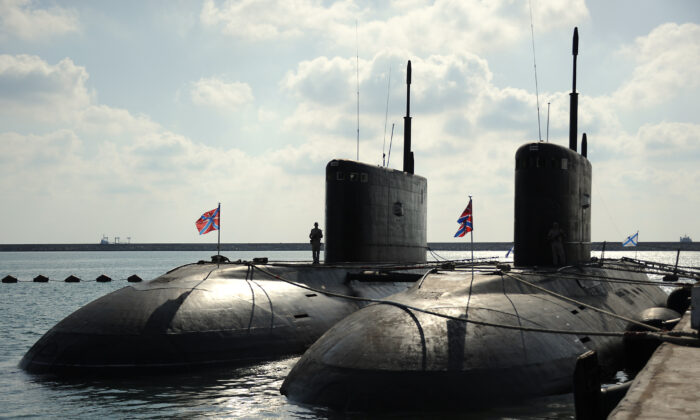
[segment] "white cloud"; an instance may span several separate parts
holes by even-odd
[[[493,77],[485,60],[468,52],[449,55],[434,55],[412,59],[411,107],[413,118],[412,137],[413,149],[416,153],[416,173],[428,178],[429,221],[428,240],[446,240],[453,235],[455,214],[463,209],[467,192],[479,198],[480,211],[489,213],[481,219],[480,230],[492,240],[508,240],[512,226],[502,220],[512,220],[512,165],[514,151],[525,139],[526,126],[534,119],[535,96],[520,89],[496,87],[492,82]],[[356,147],[355,140],[355,59],[320,57],[301,63],[283,79],[282,87],[298,100],[297,110],[284,123],[288,131],[302,133],[307,141],[279,153],[287,158],[285,164],[292,169],[306,161],[324,163],[334,157],[355,158]],[[405,111],[405,56],[402,52],[382,51],[370,59],[360,61],[361,121],[360,160],[380,165],[383,152],[388,152],[390,137],[383,138],[389,63],[393,64],[388,129],[396,122],[390,167],[401,168],[403,148],[403,115]]]
[[[76,163],[75,158],[76,153],[82,148],[82,143],[71,130],[58,130],[46,135],[25,135],[14,132],[8,132],[0,133],[0,160],[3,171],[3,182],[9,186],[14,185],[24,188],[28,187],[37,190],[56,179],[59,173],[72,170],[72,166]],[[27,178],[26,173],[33,173],[35,177]],[[53,176],[39,176],[40,173],[53,174]]]
[[[643,155],[651,162],[656,162],[662,160],[669,162],[685,162],[689,161],[696,162],[700,161],[700,125],[692,123],[672,122],[663,122],[658,124],[648,124],[641,126],[638,132],[639,144],[643,145],[644,149],[638,152]],[[700,171],[700,166],[695,166],[696,172]]]
[[[700,189],[700,167],[697,163],[700,158],[700,124],[662,122],[657,124],[645,124],[632,134],[620,132],[610,138],[597,140],[616,149],[615,159],[593,161],[594,204],[593,237],[608,239],[616,236],[620,239],[639,229],[645,240],[677,240],[679,235],[686,233],[681,227],[695,231],[698,227],[696,212],[700,205],[700,197],[693,192]]]
[[[127,110],[101,105],[94,104],[80,109],[75,116],[75,123],[73,127],[82,135],[107,139],[121,143],[126,143],[131,141],[143,133],[153,132],[158,130],[158,124],[154,122],[148,117],[144,115],[134,115]]]
[[[536,138],[527,136],[535,131],[535,95],[522,89],[496,86],[487,62],[478,56],[466,53],[438,54],[413,58],[412,108],[413,114],[413,148],[416,153],[416,172],[429,179],[429,240],[448,240],[455,227],[454,217],[466,203],[466,193],[473,194],[482,215],[479,224],[480,234],[489,240],[511,240],[512,230],[513,157],[518,146]],[[684,196],[700,187],[700,170],[697,165],[700,154],[700,134],[698,124],[669,121],[653,122],[631,128],[620,120],[620,115],[633,101],[620,101],[621,96],[589,96],[582,93],[579,102],[579,133],[588,132],[589,154],[593,162],[595,183],[594,240],[615,238],[615,229],[626,231],[632,223],[647,224],[647,210],[632,212],[621,203],[654,201],[653,208],[662,215],[679,213],[673,201],[683,200],[696,208],[700,205],[699,198]],[[281,86],[298,100],[297,110],[284,122],[287,130],[303,133],[308,139],[307,143],[286,151],[290,166],[307,159],[319,162],[335,156],[355,159],[355,57],[318,57],[301,63],[283,79]],[[397,122],[391,166],[400,167],[402,148],[402,114],[405,108],[405,51],[380,51],[368,60],[360,60],[361,122],[360,160],[376,163],[381,162],[388,65],[393,64],[390,119]],[[678,61],[685,50],[688,67],[652,77],[646,88],[653,92],[664,89],[671,99],[680,93],[679,84],[691,77],[695,52],[687,43],[692,27],[661,27],[639,40],[636,66],[632,73],[636,77],[659,70],[658,55],[669,54],[666,58]],[[568,133],[569,96],[564,91],[542,93],[553,102],[550,128],[559,133]],[[650,238],[668,238],[668,221],[645,232]],[[604,203],[611,203],[614,215],[627,214],[612,221]],[[563,145],[568,144],[568,136],[560,136],[551,140]],[[634,85],[631,81],[622,86],[618,93]],[[650,103],[658,103],[659,97],[649,97]],[[696,80],[686,84],[696,86]]]
[[[513,155],[518,146],[536,137],[535,97],[488,64],[483,51],[529,40],[529,15],[526,2],[508,1],[470,3],[405,0],[393,2],[392,10],[363,9],[344,2],[335,4],[307,1],[281,4],[282,12],[272,4],[205,2],[199,21],[243,40],[275,41],[276,48],[298,48],[278,62],[281,69],[292,68],[278,82],[279,93],[268,76],[285,70],[260,71],[260,79],[244,76],[252,85],[216,77],[174,82],[189,98],[179,108],[207,116],[208,110],[185,109],[192,105],[247,111],[235,126],[191,127],[168,122],[167,110],[158,114],[166,123],[132,109],[148,110],[148,104],[120,102],[120,108],[99,102],[89,87],[89,72],[69,58],[49,63],[37,56],[0,54],[0,195],[8,199],[1,219],[48,219],[45,209],[51,208],[51,221],[42,223],[30,239],[18,227],[3,225],[3,237],[42,242],[44,234],[76,241],[97,241],[102,232],[130,234],[136,242],[200,241],[192,225],[195,217],[222,201],[225,241],[300,241],[309,231],[304,221],[323,220],[323,166],[332,158],[356,158],[356,109],[355,14],[360,18],[360,160],[378,164],[388,145],[392,122],[396,123],[391,160],[393,168],[401,167],[406,58],[412,57],[413,148],[416,152],[416,172],[428,178],[430,241],[450,240],[456,226],[455,217],[465,206],[467,193],[475,196],[477,240],[510,240],[512,236]],[[636,65],[614,95],[580,96],[579,131],[589,133],[589,154],[594,166],[594,240],[615,238],[615,225],[621,232],[654,223],[646,238],[668,239],[668,220],[693,220],[700,199],[691,193],[700,187],[698,163],[700,129],[693,118],[657,117],[641,123],[624,118],[638,107],[654,108],[661,101],[672,104],[686,85],[698,90],[693,71],[697,67],[697,25],[663,25],[631,44],[620,56]],[[588,14],[582,2],[533,1],[536,26],[541,14],[557,14],[536,27],[538,34],[564,25],[568,45],[570,25]],[[568,133],[568,92],[540,92],[552,102],[551,131]],[[246,147],[247,135],[257,144],[255,153],[227,146],[211,146],[195,140],[221,128],[237,147]],[[391,76],[387,141],[383,141],[389,67]],[[512,63],[528,72],[532,63],[530,56],[522,63]],[[665,218],[650,224],[650,210]],[[322,56],[312,50],[325,42]],[[618,217],[616,222],[607,221],[608,213]],[[552,141],[567,144],[562,135]]]
[[[511,45],[521,39],[525,29],[530,27],[528,3],[508,0],[483,2],[478,0],[466,1],[439,0],[417,8],[408,8],[395,10],[395,16],[385,21],[371,19],[371,13],[367,13],[368,23],[361,26],[360,39],[365,48],[374,46],[396,46],[423,54],[430,54],[439,51],[460,51],[485,52]],[[564,3],[556,1],[545,1],[537,2],[533,5],[539,31],[546,32],[552,29],[571,26],[587,17],[588,13],[584,1],[579,1]],[[336,42],[346,46],[351,46],[354,39],[349,37],[354,28],[346,26],[334,31]],[[556,16],[548,21],[542,18]]]
[[[299,239],[291,236],[280,237],[279,231],[289,235],[289,222],[309,217],[323,219],[313,208],[322,209],[323,187],[315,171],[313,175],[298,173],[291,177],[285,170],[291,168],[288,155],[282,151],[253,156],[234,148],[210,147],[167,129],[147,116],[97,103],[83,88],[89,73],[67,59],[53,66],[35,56],[1,56],[0,83],[12,80],[22,82],[24,87],[6,98],[0,112],[0,119],[11,120],[29,110],[35,113],[51,113],[52,109],[61,105],[61,95],[70,106],[62,110],[63,118],[39,134],[0,130],[0,195],[4,197],[3,220],[36,220],[37,228],[28,233],[21,224],[3,224],[3,237],[12,241],[45,242],[47,238],[69,238],[74,241],[92,241],[104,232],[118,232],[142,242],[176,242],[188,237],[194,240],[198,238],[192,224],[195,218],[218,200],[225,210],[224,227],[231,236],[228,240],[291,241]],[[252,220],[266,220],[266,229],[260,230]],[[293,164],[303,172],[303,160],[295,158]],[[306,200],[298,200],[299,188],[307,193]],[[279,203],[285,203],[285,212],[279,214]],[[297,235],[304,238],[304,226]],[[50,207],[51,217],[45,217]]]
[[[633,45],[625,46],[621,51],[627,58],[635,61],[637,65],[629,80],[613,94],[612,98],[618,106],[633,108],[662,104],[667,102],[684,90],[695,89],[700,86],[700,80],[697,76],[697,71],[700,67],[700,25],[690,23],[684,24],[667,23],[659,26],[653,30],[647,35],[636,39]]]
[[[220,28],[223,33],[239,38],[258,41],[284,39],[305,36],[323,43],[327,48],[354,49],[358,38],[360,49],[366,54],[374,54],[387,47],[403,49],[425,54],[441,51],[485,51],[511,44],[521,38],[524,28],[529,28],[529,3],[510,0],[499,0],[486,2],[475,0],[468,1],[438,0],[433,2],[411,1],[392,1],[388,10],[370,5],[361,8],[346,0],[327,3],[310,0],[301,0],[290,2],[248,0],[240,2],[225,1],[220,6],[212,0],[207,0],[202,9],[199,20],[205,25]],[[588,11],[583,0],[564,2],[557,0],[534,1],[535,22],[542,33],[558,27],[569,27],[588,17]],[[359,25],[356,31],[356,19]]]
[[[54,36],[78,31],[79,27],[77,13],[73,10],[57,7],[46,9],[36,7],[33,0],[0,0],[0,39],[7,38],[17,38],[32,41],[49,39]]]
[[[295,72],[288,72],[281,84],[283,88],[291,92],[300,99],[308,100],[318,104],[327,105],[342,103],[353,96],[354,88],[353,83],[356,70],[355,60],[338,57],[330,58],[322,56],[309,61],[302,61]],[[367,67],[364,59],[361,67]]]
[[[492,84],[492,75],[485,60],[473,54],[460,53],[451,55],[433,55],[412,60],[411,106],[415,121],[414,136],[422,139],[415,142],[415,149],[435,153],[447,145],[462,144],[465,134],[471,134],[476,125],[490,124],[489,130],[505,130],[522,129],[524,109],[534,106],[534,96],[522,90],[510,88],[500,89]],[[355,59],[319,57],[313,60],[301,62],[296,70],[287,74],[280,85],[297,99],[298,105],[294,114],[285,120],[285,128],[290,131],[301,132],[310,137],[330,138],[354,133],[356,115],[356,76]],[[391,128],[391,121],[397,122],[397,135],[402,133],[402,114],[405,110],[406,78],[405,62],[401,52],[382,51],[369,60],[360,60],[360,113],[362,138],[382,136],[386,110],[389,62],[393,65],[390,98],[390,120],[386,125]],[[375,147],[383,143],[374,141]]]
[[[269,109],[266,107],[259,107],[258,110],[257,117],[259,122],[266,123],[275,121],[279,118],[276,111]]]
[[[202,106],[207,106],[221,109],[223,111],[234,111],[254,100],[251,87],[247,83],[236,82],[228,83],[212,76],[211,78],[203,78],[193,83],[190,93],[192,101],[195,105]]]
[[[91,103],[94,95],[86,85],[89,76],[84,67],[75,65],[71,59],[66,58],[52,66],[37,56],[25,55],[5,55],[0,55],[0,118],[11,112],[13,118],[28,118],[33,121],[50,122],[64,121],[73,117],[77,111],[84,108]]]
[[[297,0],[291,1],[259,0],[225,1],[219,6],[212,0],[208,0],[204,3],[200,16],[201,21],[206,25],[221,27],[224,33],[240,38],[254,40],[264,40],[282,38],[292,38],[301,36],[308,30],[321,31],[328,26],[350,19],[356,14],[356,8],[351,1],[338,1],[325,8],[319,0]]]

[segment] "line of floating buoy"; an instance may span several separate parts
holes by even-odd
[[[40,283],[48,282],[49,280],[49,278],[43,275],[37,275],[33,280],[33,282],[42,282]]]
[[[16,283],[18,282],[17,278],[14,277],[10,275],[6,275],[2,280],[2,283]]]
[[[41,283],[46,283],[50,281],[48,277],[41,274],[33,278],[32,282]],[[11,275],[8,275],[2,278],[2,283],[18,283],[19,281],[17,278]],[[65,278],[64,282],[69,283],[76,283],[81,282],[80,278],[72,274]],[[104,283],[105,282],[111,282],[112,280],[108,275],[102,274],[95,279],[96,282]],[[128,282],[132,283],[143,282],[142,278],[135,274],[128,277],[127,280]]]
[[[96,282],[111,282],[112,279],[109,277],[103,274],[96,278]]]

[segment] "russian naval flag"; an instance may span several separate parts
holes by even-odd
[[[200,218],[196,220],[196,227],[198,230],[200,235],[208,233],[214,230],[218,230],[220,227],[220,205],[217,208],[210,211],[204,213]]]
[[[461,225],[458,230],[453,237],[462,237],[473,230],[472,202],[471,197],[468,205],[459,217],[457,222]]]
[[[634,235],[630,236],[628,236],[626,240],[622,243],[623,247],[633,247],[637,246],[638,242],[638,230]]]

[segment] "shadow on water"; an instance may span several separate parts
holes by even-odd
[[[481,420],[504,419],[522,419],[526,420],[543,419],[575,419],[575,411],[573,393],[535,399],[504,407],[492,407],[487,409],[471,410],[467,407],[461,410],[453,409],[441,411],[434,408],[423,410],[380,412],[341,411],[329,410],[321,411],[315,407],[301,404],[298,406],[308,409],[311,416],[318,416],[318,418],[343,419],[353,420],[358,419],[404,419],[408,420],[419,419],[442,419],[447,420],[458,419]]]
[[[574,419],[573,395],[569,394],[527,401],[517,405],[474,411],[470,409],[442,411],[433,408],[427,411],[357,412],[344,412],[290,402],[278,392],[285,377],[299,357],[293,357],[248,367],[224,367],[180,373],[115,377],[58,377],[51,375],[36,375],[26,374],[32,386],[40,389],[46,406],[61,407],[62,413],[52,412],[43,413],[35,408],[30,412],[41,417],[62,417],[66,415],[77,418],[113,417],[142,418],[202,418],[207,417],[256,419],[260,418],[337,419],[422,419],[426,418],[455,419]],[[54,402],[60,398],[60,405]]]

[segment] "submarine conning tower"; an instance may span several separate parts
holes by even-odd
[[[587,138],[584,132],[581,147],[581,154],[577,153],[577,103],[576,82],[576,59],[578,52],[578,32],[575,28],[573,42],[574,69],[573,74],[573,90],[571,94],[569,148],[550,143],[536,142],[523,145],[517,150],[515,158],[514,261],[515,266],[553,265],[552,246],[549,236],[550,230],[556,222],[563,233],[564,265],[571,265],[589,261],[591,246],[590,237],[592,167],[587,158]]]
[[[426,261],[427,238],[427,179],[414,174],[414,164],[410,141],[411,135],[410,99],[411,65],[409,60],[407,68],[407,108],[404,129],[404,171],[348,160],[336,159],[329,162],[326,167],[325,242],[324,262],[329,263],[358,262],[383,262],[422,263]]]
[[[514,264],[518,266],[552,265],[552,252],[548,234],[554,223],[557,223],[563,232],[564,256],[566,265],[590,261],[591,180],[592,170],[588,159],[572,150],[552,143],[535,142],[523,145],[516,151],[515,187]]]

